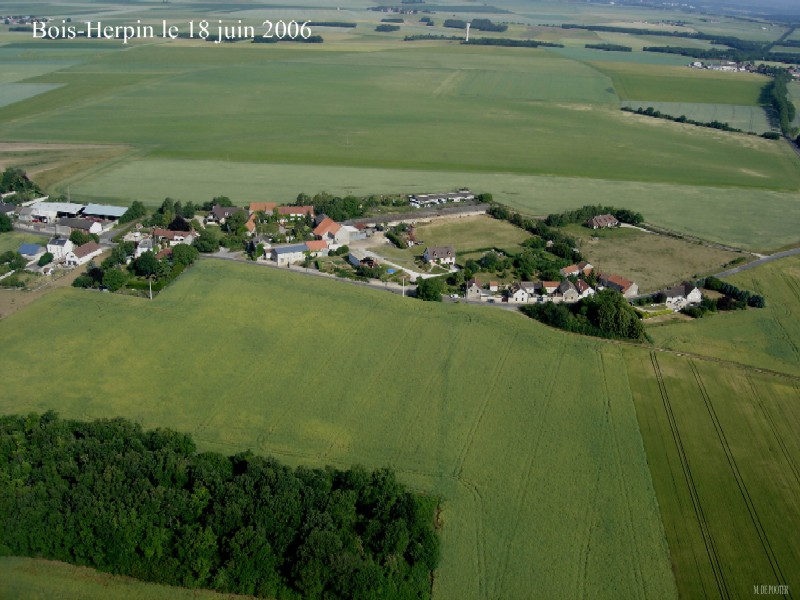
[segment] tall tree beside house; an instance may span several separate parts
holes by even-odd
[[[441,277],[433,277],[425,279],[420,278],[417,283],[417,288],[416,297],[424,301],[429,301],[442,302],[442,294],[445,292],[444,281]]]
[[[128,279],[128,275],[120,269],[116,268],[111,268],[104,271],[102,284],[112,292],[115,292],[122,288],[126,283]]]
[[[9,217],[4,213],[0,213],[0,233],[13,231],[12,223]]]
[[[45,252],[39,259],[37,264],[42,267],[47,265],[47,264],[51,263],[54,257],[52,253],[48,252]]]
[[[134,261],[131,266],[133,271],[137,276],[144,277],[149,277],[155,275],[156,273],[158,262],[153,251],[149,251],[145,252]]]
[[[99,242],[100,238],[97,234],[93,234],[87,233],[83,231],[78,230],[74,230],[70,233],[69,240],[76,246],[80,246],[93,241]]]

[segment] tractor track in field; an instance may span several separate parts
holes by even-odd
[[[521,507],[525,506],[531,485],[531,480],[541,440],[541,434],[535,438],[533,448],[528,452],[524,468],[524,473],[520,487],[519,495],[513,505],[518,507],[515,513],[514,525],[512,529],[512,536],[519,531],[520,512]],[[548,414],[548,409],[552,401],[554,389],[559,380],[558,374],[560,365],[566,353],[566,342],[561,347],[558,357],[551,372],[551,376],[543,405],[537,412],[542,416],[535,425],[542,430],[546,429],[544,425]],[[495,580],[496,586],[506,579],[511,557],[511,544],[507,543],[504,550],[500,567],[500,576]],[[494,597],[499,597],[495,589]]]
[[[706,519],[689,464],[688,459],[673,411],[661,369],[655,352],[651,351],[651,361],[659,390],[668,420],[687,486],[695,515],[706,550],[719,595],[724,600],[729,600],[731,596],[720,563],[712,533]]]
[[[689,365],[702,397],[721,445],[750,517],[752,523],[757,533],[765,554],[770,564],[775,581],[783,584],[786,580],[762,524],[754,503],[748,490],[716,412],[709,394],[694,362],[689,360]],[[786,595],[791,598],[791,591]]]
[[[782,453],[794,476],[796,481],[800,486],[800,470],[791,455],[782,437],[779,433],[775,422],[764,403],[763,398],[749,375],[745,376],[754,398],[780,448]]]
[[[616,465],[622,465],[622,452],[620,448],[617,430],[614,426],[611,403],[612,395],[608,385],[606,362],[603,353],[598,353],[600,358],[600,367],[603,378],[603,388],[605,392],[606,410],[607,409],[609,429]],[[624,485],[624,478],[621,467],[619,475],[616,479],[618,488],[618,493],[625,498],[625,515],[628,521],[629,531],[634,547],[638,549],[640,547],[636,539],[636,533],[637,531],[631,511],[632,504],[628,486]],[[641,566],[638,562],[634,562],[634,574],[636,582],[643,593],[646,591],[645,579],[641,571]],[[584,593],[584,598],[588,597]]]

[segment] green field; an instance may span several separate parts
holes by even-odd
[[[652,327],[647,330],[658,345],[684,351],[694,352],[701,346],[703,354],[725,359],[734,357],[737,361],[758,367],[800,375],[800,257],[790,257],[740,273],[728,279],[734,285],[762,294],[767,302],[766,308],[738,313],[723,313],[693,322],[671,323]]]
[[[51,598],[58,598],[62,600],[107,600],[111,598],[118,600],[243,600],[252,597],[170,587],[143,582],[126,577],[114,576],[84,567],[77,567],[54,561],[14,557],[1,557],[0,562],[0,596],[7,600],[43,600]]]
[[[12,232],[0,233],[0,253],[1,253],[11,250],[16,252],[22,244],[29,243],[35,243],[41,245],[45,245],[48,240],[44,237],[39,235],[19,233],[19,232],[14,231]]]
[[[201,448],[229,453],[246,449],[273,455],[292,464],[393,466],[405,484],[444,497],[442,562],[434,584],[435,598],[520,598],[539,593],[573,597],[676,597],[669,559],[626,378],[623,354],[617,347],[559,333],[510,312],[463,305],[431,305],[390,294],[251,266],[204,260],[152,302],[120,296],[60,289],[0,323],[0,362],[17,375],[0,398],[3,413],[55,408],[64,417],[128,416],[146,427],[171,426],[191,433]],[[60,359],[49,360],[56,338]],[[324,316],[299,320],[298,314]],[[52,381],[61,381],[55,395]]]
[[[635,109],[652,107],[656,110],[673,117],[686,116],[687,118],[707,123],[715,120],[720,122],[727,123],[732,127],[761,134],[773,130],[764,107],[723,104],[712,104],[650,101],[644,100],[626,100],[621,105]]]

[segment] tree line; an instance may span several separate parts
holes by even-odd
[[[611,214],[620,222],[633,225],[638,225],[644,222],[644,218],[641,213],[628,209],[597,205],[586,205],[581,208],[548,215],[543,223],[550,227],[561,227],[571,223],[579,223],[583,224],[591,218],[597,215],[606,214]]]
[[[548,47],[553,47],[564,48],[563,44],[554,43],[531,40],[520,40],[505,38],[478,38],[465,41],[461,44],[474,45],[502,46],[505,47],[525,47],[529,48]]]
[[[788,84],[792,78],[787,70],[781,68],[775,69],[773,78],[764,90],[771,106],[775,111],[778,116],[780,127],[783,133],[788,136],[792,136],[794,129],[793,124],[796,114],[796,108],[789,98]]]
[[[508,26],[504,24],[497,24],[488,19],[473,19],[470,23],[471,29],[493,32],[507,32]],[[460,19],[446,19],[443,24],[444,27],[451,28],[466,29],[467,22]]]
[[[594,49],[606,51],[632,52],[632,47],[617,44],[605,43],[598,43],[596,44],[585,44],[585,48],[590,49]]]
[[[673,121],[673,122],[689,124],[700,127],[710,128],[729,132],[744,133],[751,135],[758,135],[753,132],[746,132],[741,129],[733,127],[728,123],[715,120],[707,122],[703,122],[688,118],[684,115],[676,117],[662,112],[651,107],[645,109],[641,107],[634,109],[630,107],[621,107],[622,111],[629,112],[644,116]],[[774,140],[779,139],[780,135],[776,132],[771,131],[761,134],[762,138]]]
[[[209,452],[199,453],[191,436],[167,429],[145,431],[138,425],[122,418],[89,422],[62,419],[52,412],[0,418],[0,554],[43,557],[164,584],[281,599],[430,598],[432,572],[438,564],[439,548],[433,524],[438,500],[408,492],[390,470],[288,468],[274,459],[246,452],[230,456]]]
[[[635,310],[619,292],[606,289],[573,304],[547,302],[522,306],[520,310],[528,316],[553,327],[576,333],[598,337],[636,340],[640,341],[648,339],[644,327]]]

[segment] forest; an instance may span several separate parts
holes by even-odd
[[[147,431],[125,419],[82,421],[61,419],[54,413],[0,417],[0,555],[19,555],[52,559],[164,584],[284,599],[319,598],[428,598],[439,554],[434,522],[438,499],[407,492],[390,470],[289,468],[273,459],[246,452],[227,457],[217,453],[198,453],[191,436],[166,429]]]

